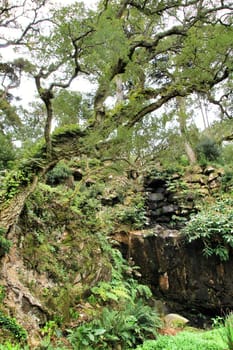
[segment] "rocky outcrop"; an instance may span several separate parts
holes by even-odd
[[[157,225],[152,230],[136,231],[132,232],[127,235],[123,233],[117,235],[116,238],[120,244],[125,257],[132,259],[136,265],[140,267],[141,276],[140,280],[151,287],[153,292],[156,297],[165,300],[167,305],[177,312],[192,311],[198,313],[200,312],[211,315],[217,314],[221,312],[232,310],[233,306],[233,277],[232,272],[233,256],[233,252],[230,253],[230,260],[223,263],[215,256],[207,258],[202,254],[203,246],[201,241],[195,241],[191,243],[186,242],[178,230],[170,230]]]
[[[147,202],[149,220],[151,225],[158,223],[165,224],[170,227],[177,228],[181,227],[186,220],[189,219],[190,215],[197,212],[197,201],[212,195],[221,188],[221,179],[224,173],[222,169],[216,169],[211,166],[203,167],[196,166],[189,169],[183,174],[177,172],[170,174],[166,172],[161,172],[155,171],[145,177],[144,185]]]
[[[37,348],[41,337],[40,329],[50,320],[60,316],[67,323],[72,316],[71,310],[76,307],[77,300],[83,298],[90,293],[90,289],[100,281],[107,281],[111,279],[112,267],[107,253],[103,251],[99,238],[80,227],[80,217],[69,209],[59,202],[60,196],[56,193],[39,196],[37,191],[36,198],[30,199],[14,231],[14,235],[8,237],[11,241],[12,245],[9,252],[0,260],[0,285],[4,292],[4,298],[1,311],[8,315],[13,315],[30,336],[29,343],[30,349]]]

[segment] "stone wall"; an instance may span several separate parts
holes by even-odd
[[[165,224],[170,227],[177,228],[181,227],[184,222],[189,218],[191,214],[197,212],[197,202],[204,198],[208,197],[220,190],[221,184],[221,179],[223,175],[223,169],[215,169],[214,167],[210,166],[202,168],[198,166],[191,168],[184,174],[175,173],[171,174],[160,172],[155,172],[145,178],[144,186],[147,200],[148,213],[150,224],[153,225],[157,223]]]

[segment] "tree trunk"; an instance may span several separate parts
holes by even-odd
[[[184,146],[185,152],[191,165],[196,163],[197,161],[196,155],[189,141],[186,122],[187,121],[187,117],[186,110],[185,101],[183,97],[177,97],[176,100],[177,100],[178,108],[178,119],[180,127],[180,131],[184,141]]]
[[[185,147],[186,154],[191,165],[196,163],[197,161],[196,155],[194,151],[193,150],[193,149],[188,141],[185,141],[184,145]]]
[[[17,222],[19,215],[20,215],[25,204],[25,202],[28,197],[35,189],[38,181],[38,177],[36,176],[35,176],[33,181],[31,184],[24,188],[12,198],[9,204],[9,205],[4,204],[2,209],[1,207],[0,218],[0,227],[5,229],[8,233],[8,235],[12,236],[12,230],[14,230],[14,227]]]

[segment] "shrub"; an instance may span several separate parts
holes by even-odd
[[[27,346],[22,347],[22,345],[16,344],[12,344],[9,342],[7,342],[3,344],[0,344],[0,350],[29,350],[29,347]]]
[[[115,216],[116,216],[117,221],[123,224],[131,225],[133,229],[140,229],[144,227],[147,223],[148,220],[145,205],[145,198],[139,193],[132,198],[132,199],[129,203],[122,205],[118,205],[116,208]]]
[[[71,174],[72,173],[68,165],[63,162],[60,162],[50,171],[47,173],[47,183],[51,185],[55,185],[68,178]]]
[[[8,200],[9,200],[15,196],[19,191],[22,185],[23,186],[27,186],[30,182],[30,178],[31,174],[27,173],[27,171],[17,169],[19,170],[13,170],[7,174],[8,175],[4,178],[3,185],[4,190],[5,194],[5,199]]]
[[[187,237],[189,242],[193,241],[197,239],[201,239],[204,243],[204,247],[203,252],[205,256],[215,255],[219,257],[221,261],[225,261],[229,259],[229,251],[233,246],[233,237],[232,233],[233,221],[233,199],[224,199],[217,202],[211,206],[209,205],[207,211],[205,208],[199,213],[191,218],[191,219],[186,226],[182,231]]]
[[[223,145],[221,157],[224,163],[224,164],[228,164],[230,165],[232,164],[233,154],[233,145],[232,143],[230,144]]]
[[[199,142],[196,147],[196,151],[198,156],[198,160],[205,163],[207,161],[214,161],[218,159],[221,153],[220,148],[214,140],[207,137],[201,139],[200,142]]]
[[[225,192],[230,192],[233,188],[233,170],[230,168],[225,168],[224,170],[224,174],[221,178],[221,182],[222,190]]]
[[[21,341],[25,341],[27,338],[27,332],[19,325],[18,324],[14,318],[9,317],[5,315],[0,311],[0,327],[11,332],[15,339],[17,339]]]
[[[107,349],[116,348],[117,344],[123,349],[128,349],[142,342],[146,338],[156,337],[156,330],[160,324],[158,315],[148,306],[144,305],[141,301],[135,304],[129,303],[124,304],[124,307],[118,310],[113,310],[106,307],[101,312],[98,318],[88,323],[82,325],[75,330],[70,332],[68,339],[76,350],[92,349]]]

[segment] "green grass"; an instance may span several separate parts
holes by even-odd
[[[198,332],[188,331],[184,331],[179,333],[175,336],[159,336],[157,340],[150,341],[146,341],[140,346],[135,349],[140,350],[227,350],[228,348],[226,344],[223,339],[223,329],[216,329],[209,331]]]

